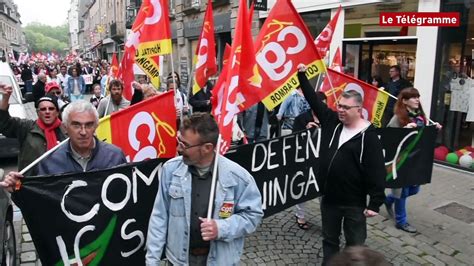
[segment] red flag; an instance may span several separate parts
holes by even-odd
[[[117,74],[117,78],[123,81],[124,86],[123,97],[130,101],[132,99],[133,93],[132,83],[135,79],[133,70],[134,58],[134,53],[135,49],[132,47],[127,47],[126,43],[125,51],[120,65]]]
[[[223,63],[223,67],[220,75],[219,76],[215,85],[211,92],[212,96],[211,99],[212,113],[216,120],[218,122],[220,118],[222,107],[224,87],[225,81],[226,81],[227,65],[229,59],[231,48],[229,44],[226,44],[225,51],[224,49]]]
[[[174,106],[174,92],[170,91],[161,95],[153,97],[120,111],[114,113],[100,120],[99,126],[96,131],[98,138],[121,148],[126,156],[128,162],[138,162],[146,159],[161,158],[173,158],[176,154],[176,114]]]
[[[338,72],[343,72],[342,69],[342,61],[339,47],[338,47],[332,61],[330,68]],[[321,85],[321,89],[320,90],[324,92],[330,90],[331,88],[331,86],[327,74]],[[333,97],[333,95],[330,96]]]
[[[192,93],[195,94],[203,87],[204,87],[210,76],[214,75],[217,71],[217,67],[215,49],[214,26],[212,7],[212,2],[213,1],[209,0],[208,3],[205,15],[202,29],[201,33],[196,50],[195,55],[195,69],[194,82],[193,86]]]
[[[315,40],[315,43],[318,51],[322,59],[326,56],[326,55],[333,37],[334,32],[336,27],[339,15],[342,9],[342,5],[341,7],[340,5],[335,15],[320,34],[318,36]]]
[[[171,33],[169,21],[168,6],[166,0],[144,0],[142,4],[132,27],[132,33],[129,39],[129,43],[133,45],[135,49],[135,62],[149,77],[151,82],[155,87],[159,87],[160,83],[159,74],[159,56],[162,55],[171,53]]]
[[[297,66],[301,63],[308,66],[307,77],[311,78],[324,71],[324,66],[314,44],[313,39],[302,19],[292,4],[290,0],[279,0],[275,5],[270,12],[263,25],[255,43],[256,49],[256,59],[258,66],[254,80],[255,86],[259,88],[258,92],[263,98],[262,103],[270,110],[282,102],[291,92],[291,91],[299,86],[299,81],[297,77]]]
[[[230,146],[232,135],[232,128],[235,115],[257,103],[260,99],[253,86],[255,81],[254,70],[256,70],[256,65],[250,27],[247,5],[245,0],[240,0],[234,39],[230,54],[230,60],[227,65],[226,70],[220,75],[226,75],[225,80],[223,83],[223,88],[217,88],[222,91],[222,105],[215,107],[220,109],[220,115],[218,121],[221,137],[221,147],[219,151],[222,155],[226,152]]]
[[[389,96],[385,91],[377,88],[367,83],[331,69],[328,69],[327,74],[329,76],[334,87],[333,89],[323,91],[327,97],[327,104],[331,109],[336,110],[336,104],[342,92],[345,91],[354,90],[360,93],[364,99],[362,113],[364,118],[372,122],[375,126],[380,127],[381,125],[381,121]]]
[[[109,74],[108,72],[109,77],[111,77],[116,78],[119,70],[119,65],[116,53],[113,53],[111,65],[110,70]]]

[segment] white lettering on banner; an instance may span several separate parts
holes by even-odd
[[[161,4],[159,0],[151,0],[150,3],[153,7],[153,12],[152,16],[148,17],[145,18],[144,23],[148,25],[155,24],[161,19],[162,15],[162,9]]]
[[[267,151],[266,146],[262,143],[259,143],[255,144],[252,154],[252,166],[251,170],[252,172],[256,172],[261,170],[265,164],[266,159],[267,155]],[[264,154],[263,156],[258,156],[259,158],[263,158],[264,159],[260,165],[258,166],[257,167],[255,163],[257,158],[257,153],[259,147],[261,147]]]
[[[156,136],[156,131],[155,122],[152,116],[147,112],[141,111],[134,115],[130,123],[128,130],[128,138],[130,146],[137,152],[132,160],[134,162],[142,161],[146,159],[152,159],[157,158],[157,152],[156,148],[152,145],[154,140]],[[150,144],[140,149],[141,143],[137,138],[138,128],[142,125],[148,126],[149,132],[147,137]]]
[[[307,41],[303,32],[298,27],[294,26],[287,26],[280,31],[277,37],[277,42],[271,42],[265,45],[260,52],[256,55],[256,60],[258,64],[264,71],[270,79],[274,81],[278,81],[283,79],[287,77],[293,67],[293,63],[291,59],[287,61],[286,55],[296,54],[302,51],[306,45]],[[286,39],[289,34],[295,37],[297,42],[295,46],[291,47],[283,47],[280,43]],[[275,62],[270,62],[267,55],[270,53],[273,53],[275,58]],[[276,71],[282,69],[280,72]]]
[[[295,162],[304,162],[305,160],[304,156],[303,158],[299,158],[298,155],[299,152],[298,151],[303,149],[303,147],[299,145],[299,138],[297,137],[294,139],[296,140],[295,147],[296,147],[295,154]]]
[[[82,235],[88,231],[93,231],[95,230],[95,226],[91,225],[86,225],[88,226],[85,226],[77,233],[75,238],[74,241],[73,250],[74,248],[74,254],[76,258],[76,262],[78,266],[82,266],[82,258],[81,260],[79,245]]]
[[[137,180],[137,176],[148,186],[150,186],[152,183],[156,175],[158,179],[161,177],[162,163],[159,163],[157,167],[153,170],[149,177],[148,177],[144,174],[136,167],[133,168],[132,173],[132,179],[133,185],[132,183],[133,193],[133,202],[137,204],[138,198],[137,193],[138,193],[137,189],[138,185]]]
[[[303,162],[312,156],[315,158],[319,158],[319,154],[313,142],[312,137],[308,130],[299,134],[303,140],[302,146],[298,135],[290,135],[286,136],[281,139],[273,139],[265,143],[255,143],[252,153],[252,158],[251,171],[254,172],[260,171],[266,164],[268,170],[274,169],[280,166],[287,166],[287,157],[291,158],[287,153],[292,151],[291,147],[295,146],[295,154],[294,156],[295,162]],[[272,157],[277,158],[277,152],[271,147],[281,141],[282,143],[281,160],[277,162],[271,161]],[[303,144],[306,139],[305,150]],[[300,154],[302,150],[304,154]]]
[[[101,189],[101,199],[103,204],[112,211],[116,212],[122,210],[129,201],[133,189],[133,203],[137,203],[138,199],[137,190],[139,177],[147,187],[151,185],[156,177],[160,178],[163,163],[159,163],[148,176],[141,171],[138,167],[133,167],[131,179],[125,175],[120,173],[114,173],[108,176],[104,182]],[[74,180],[67,188],[62,198],[61,205],[62,212],[72,221],[79,223],[85,222],[91,220],[98,212],[100,208],[99,202],[92,207],[90,211],[82,215],[75,215],[68,211],[65,206],[65,200],[74,188],[87,187],[87,182],[80,180]],[[81,265],[79,254],[79,242],[84,232],[96,230],[94,225],[88,225],[84,227],[76,234],[73,247],[75,259],[69,260],[69,256],[67,252],[66,246],[62,236],[57,236],[56,239],[60,255],[64,265],[70,265],[74,264]],[[139,230],[136,230],[129,233],[124,232],[129,226],[129,225],[136,222],[135,218],[130,218],[123,223],[121,229],[121,238],[124,240],[129,240],[137,237],[141,240],[136,248],[128,252],[121,252],[123,258],[130,256],[139,250],[144,245],[145,241],[144,233]],[[125,182],[127,188],[122,201],[118,203],[110,202],[107,197],[107,192],[111,183],[117,179],[119,179]]]
[[[126,175],[118,173],[110,175],[105,181],[102,187],[101,195],[102,201],[106,207],[113,211],[117,211],[123,209],[124,207],[127,203],[130,197],[131,191],[131,183],[129,179]],[[112,183],[112,181],[116,179],[120,179],[124,181],[126,185],[126,192],[125,196],[122,201],[118,203],[114,203],[108,200],[107,195],[107,190],[108,186]]]
[[[198,61],[196,65],[195,69],[197,69],[206,63],[208,54],[208,40],[204,38],[202,38],[200,43],[200,47],[198,53]],[[204,50],[205,50],[205,53],[203,54],[200,53]],[[204,49],[205,48],[207,49]]]
[[[162,163],[159,163],[148,177],[136,167],[134,167],[132,175],[133,184],[125,174],[115,173],[108,176],[104,182],[101,189],[101,199],[103,204],[112,211],[120,211],[126,204],[130,198],[131,191],[133,190],[133,201],[135,204],[138,200],[137,191],[138,183],[137,181],[139,176],[147,186],[151,185],[155,177],[160,175],[162,168]],[[79,223],[88,221],[97,214],[100,208],[99,202],[92,207],[90,211],[82,215],[75,215],[68,211],[65,206],[65,200],[71,192],[74,189],[87,186],[87,182],[80,180],[74,180],[67,188],[62,198],[61,207],[62,212],[72,221]],[[110,183],[116,179],[120,179],[124,181],[127,187],[126,193],[121,203],[112,203],[107,198],[107,193]]]
[[[140,230],[132,231],[132,232],[128,234],[124,231],[130,223],[134,223],[137,221],[134,219],[127,219],[124,223],[121,228],[121,235],[122,239],[127,240],[134,239],[132,238],[138,237],[140,240],[139,244],[132,250],[128,252],[125,252],[121,251],[121,256],[124,257],[128,257],[132,255],[136,252],[143,246],[145,241],[143,240],[145,239],[144,234]]]
[[[65,207],[65,199],[72,190],[79,187],[86,187],[88,183],[82,180],[76,180],[71,183],[71,185],[67,186],[66,192],[64,194],[61,201],[61,209],[62,211],[69,219],[78,223],[89,221],[93,216],[97,215],[100,207],[101,206],[97,203],[92,207],[90,211],[85,214],[81,215],[75,215],[68,211]]]
[[[288,183],[289,175],[285,173],[285,181],[283,189],[281,188],[278,176],[271,180],[263,182],[262,203],[262,207],[264,210],[271,206],[276,206],[280,204],[284,205],[287,201],[288,191],[289,189],[289,194],[293,200],[298,200],[302,197],[307,195],[310,188],[314,187],[314,189],[319,193],[319,187],[316,181],[316,176],[314,173],[313,167],[310,167],[306,176],[302,171],[298,171],[292,176],[288,188]]]

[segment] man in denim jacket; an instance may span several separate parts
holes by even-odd
[[[207,113],[195,113],[188,118],[184,118],[178,136],[178,150],[180,156],[169,161],[164,165],[160,178],[160,185],[158,193],[150,219],[147,240],[146,265],[158,265],[163,254],[174,265],[234,265],[239,263],[244,245],[244,237],[255,231],[263,216],[261,195],[252,176],[243,168],[225,157],[219,156],[218,161],[218,173],[212,219],[205,219],[207,212],[215,151],[218,135],[218,127],[213,118]]]

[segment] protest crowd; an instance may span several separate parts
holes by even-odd
[[[169,265],[238,265],[242,254],[245,237],[255,232],[264,217],[263,201],[267,199],[258,186],[259,182],[248,170],[225,156],[228,150],[306,131],[318,146],[317,185],[322,216],[323,258],[319,263],[326,265],[356,265],[347,263],[360,260],[358,265],[388,265],[382,254],[365,247],[367,219],[377,216],[382,205],[394,220],[394,227],[408,234],[417,232],[416,228],[409,224],[406,211],[410,206],[408,198],[420,190],[420,184],[386,188],[387,171],[382,144],[377,129],[387,127],[421,129],[432,124],[438,129],[442,126],[428,119],[420,104],[420,95],[413,85],[400,77],[400,67],[395,65],[390,68],[390,80],[384,81],[385,91],[369,84],[373,81],[349,80],[359,85],[334,92],[334,88],[349,78],[332,69],[327,71],[321,48],[316,46],[295,13],[295,19],[303,37],[309,40],[304,49],[306,54],[292,57],[293,65],[284,80],[293,79],[286,86],[294,85],[281,100],[278,93],[288,89],[281,86],[269,88],[269,95],[248,92],[253,88],[246,82],[253,72],[251,65],[258,61],[248,59],[260,46],[258,36],[254,46],[248,40],[250,32],[246,32],[248,11],[244,3],[239,10],[235,42],[243,46],[239,53],[233,43],[228,60],[240,60],[240,65],[228,61],[219,74],[214,61],[196,68],[191,84],[182,84],[178,73],[160,73],[161,82],[157,84],[146,75],[135,75],[131,80],[127,75],[131,69],[125,69],[126,54],[120,65],[117,60],[73,58],[33,59],[12,67],[24,87],[23,94],[26,100],[34,101],[38,116],[37,121],[11,117],[8,112],[11,87],[0,83],[0,134],[17,139],[21,145],[17,171],[7,173],[0,185],[14,195],[27,188],[30,178],[36,182],[36,176],[55,176],[59,178],[72,173],[91,173],[158,158],[168,158],[157,173],[159,182],[148,213],[144,210],[147,230],[141,234],[142,263],[158,266],[162,259]],[[297,205],[294,220],[301,231],[313,227],[305,218],[305,202],[300,200]],[[386,106],[379,115],[368,109],[378,103],[366,103],[372,93],[387,95]],[[102,189],[102,198],[110,210],[119,211],[120,197],[109,200]],[[69,213],[82,222],[90,221],[99,208],[94,207],[89,216]],[[261,68],[262,87],[274,84]],[[135,122],[136,137],[119,126],[131,127]],[[137,198],[136,183],[130,183],[134,202]],[[127,148],[117,144],[119,138],[128,138]],[[65,259],[72,249],[68,248],[56,258]],[[343,233],[345,246],[341,251],[340,237]],[[135,168],[133,176],[143,178]],[[149,104],[154,112],[143,111]],[[291,5],[291,1],[281,1],[281,5]],[[165,120],[158,112],[167,112]],[[41,156],[40,163],[30,165]],[[162,132],[169,133],[167,142]],[[373,85],[381,83],[377,76]],[[48,249],[37,247],[41,253]],[[332,77],[332,86],[326,80]]]

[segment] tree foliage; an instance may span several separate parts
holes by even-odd
[[[68,27],[66,24],[59,26],[54,27],[35,22],[27,25],[23,30],[25,34],[27,44],[29,44],[29,50],[35,52],[40,52],[44,53],[53,52],[64,54],[64,49],[68,47]]]

